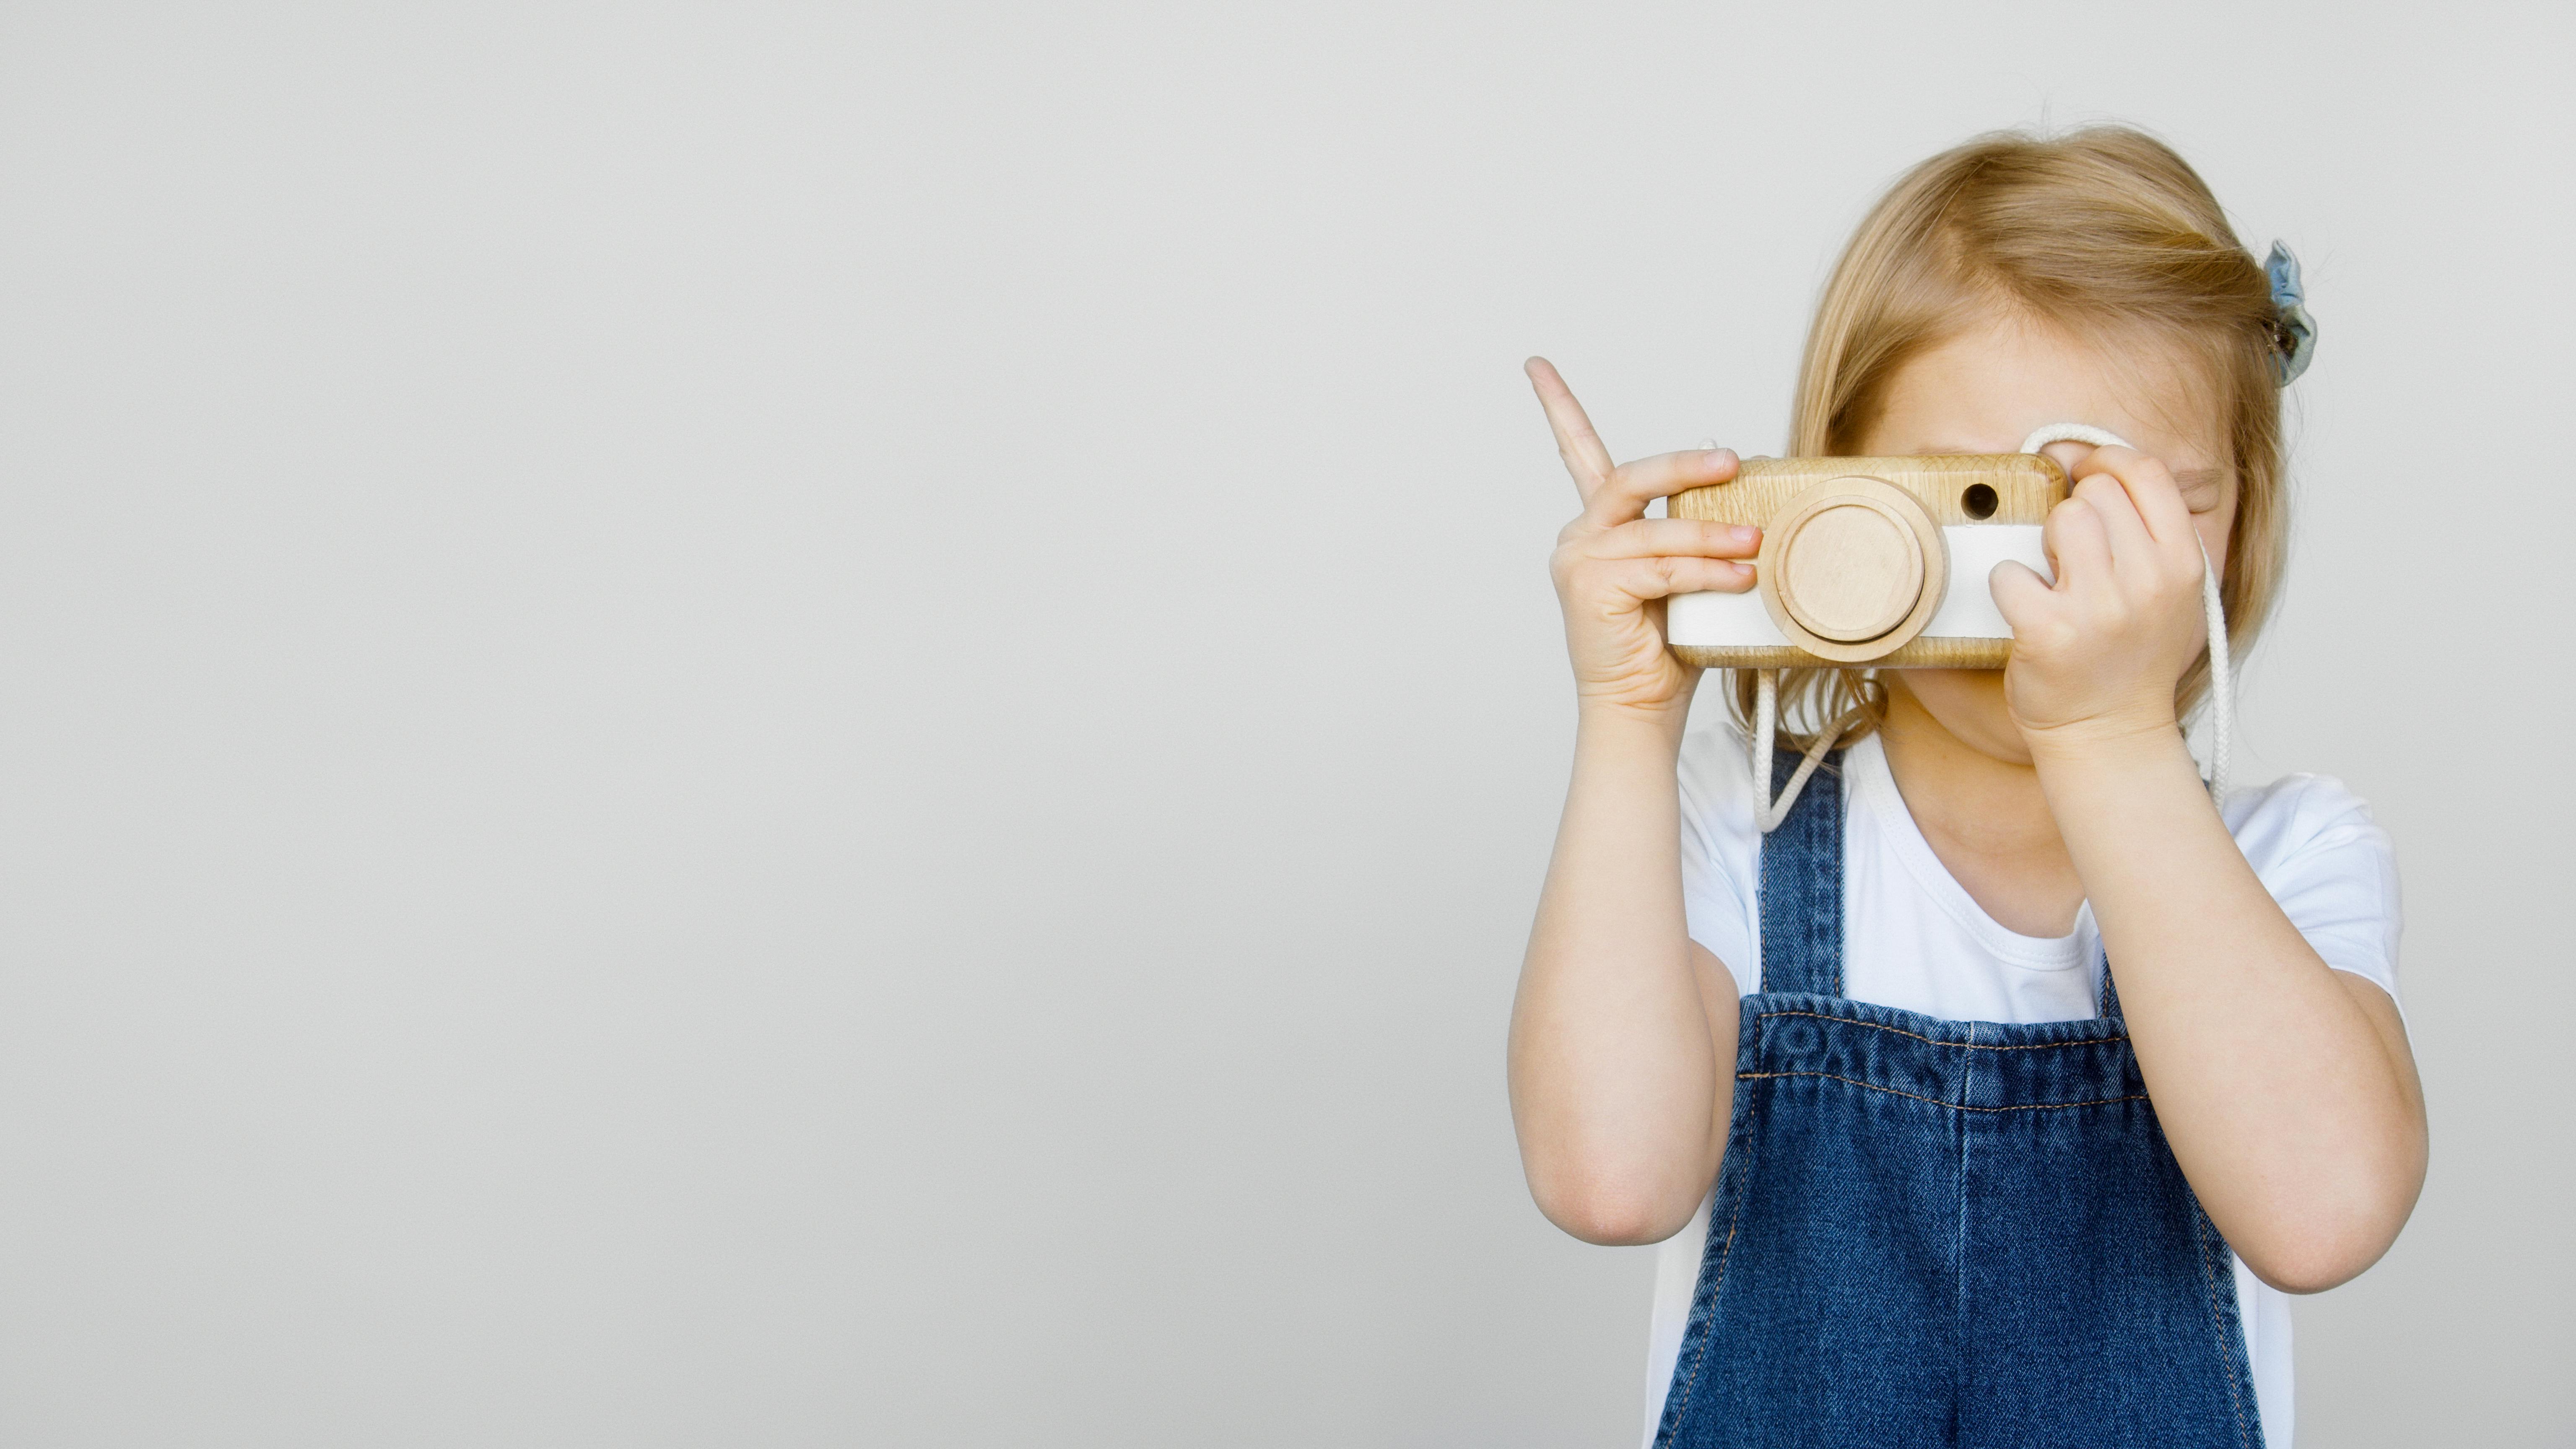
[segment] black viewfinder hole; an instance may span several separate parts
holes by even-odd
[[[1965,489],[1961,497],[1961,507],[1970,518],[1982,521],[1993,516],[1999,505],[1998,495],[1993,487],[1984,483],[1975,483]]]

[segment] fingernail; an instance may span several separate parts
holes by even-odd
[[[1752,526],[1744,525],[1736,525],[1731,530],[1732,536],[1735,542],[1742,544],[1748,544],[1754,542],[1758,535],[1758,529]]]
[[[1731,451],[1711,444],[1706,446],[1709,455],[1708,460],[1712,467],[1721,466],[1732,458]]]

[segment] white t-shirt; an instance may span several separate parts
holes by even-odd
[[[1845,986],[1850,997],[1948,1019],[2024,1023],[2088,1018],[2094,1015],[2102,952],[2089,905],[2080,909],[2073,934],[2058,939],[2021,936],[1994,922],[1946,870],[1918,830],[1873,735],[1845,752]],[[2231,791],[2222,815],[2258,877],[2328,966],[2362,975],[2395,997],[2400,898],[2391,843],[2359,799],[2331,777],[2292,774],[2263,787]],[[1722,727],[1699,727],[1687,734],[1680,758],[1681,860],[1689,934],[1732,969],[1742,989],[1759,990],[1758,856],[1747,748],[1741,735]],[[2285,1449],[2292,1443],[2291,1326],[2286,1295],[2259,1283],[2239,1261],[2235,1280],[2266,1443]],[[1692,1224],[1660,1247],[1648,1366],[1646,1440],[1651,1446],[1685,1328],[1708,1226],[1705,1200]]]

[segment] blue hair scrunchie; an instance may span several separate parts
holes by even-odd
[[[2264,264],[2277,317],[2277,348],[2273,361],[2277,384],[2284,387],[2304,373],[2312,358],[2317,331],[2315,322],[2305,308],[2298,261],[2286,246],[2275,240]]]

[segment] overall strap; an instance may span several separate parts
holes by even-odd
[[[1757,894],[1760,920],[1761,992],[1843,996],[1844,911],[1842,750],[1831,751],[1810,777],[1787,817],[1760,842]],[[1778,748],[1772,760],[1772,789],[1781,790],[1800,762],[1802,753]]]

